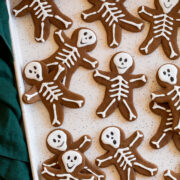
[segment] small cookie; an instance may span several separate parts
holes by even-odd
[[[147,37],[140,47],[140,52],[145,55],[152,53],[161,43],[164,51],[168,58],[172,59],[173,60],[178,58],[179,56],[179,51],[177,43],[177,30],[180,25],[180,13],[179,15],[178,11],[180,8],[180,1],[178,0],[155,0],[155,5],[156,9],[152,9],[148,7],[144,6],[141,6],[138,11],[140,16],[145,20],[149,22],[151,26],[150,25],[149,33]]]
[[[180,173],[176,173],[172,171],[168,170],[164,172],[164,179],[167,180],[180,180]]]
[[[161,122],[159,127],[156,133],[152,138],[150,142],[150,144],[153,148],[158,149],[162,148],[163,147],[168,144],[168,143],[172,138],[178,150],[180,151],[180,133],[175,133],[172,127],[173,123],[173,119],[172,112],[168,104],[169,103],[157,103],[152,101],[150,104],[150,107],[151,111],[160,116],[161,116]]]
[[[84,168],[85,164],[85,158],[83,154],[78,151],[74,150],[68,150],[64,152],[60,156],[58,160],[59,166],[60,164],[61,169],[55,169],[51,167],[43,167],[41,171],[41,173],[45,179],[50,180],[64,180],[62,179],[71,180],[69,179],[76,180],[97,180],[97,178],[93,176],[95,175],[85,174],[81,173],[81,170]]]
[[[61,164],[59,167],[58,161],[58,157],[62,155],[65,151],[71,150],[75,150],[81,152],[82,154],[90,147],[91,143],[91,138],[87,135],[82,136],[80,139],[75,142],[74,143],[71,135],[68,131],[61,129],[57,129],[52,131],[51,131],[47,137],[46,142],[46,144],[50,152],[54,154],[55,155],[51,158],[45,161],[44,161],[42,165],[43,169],[46,167],[51,167],[56,169],[60,169],[61,168]],[[85,156],[85,164],[81,172],[84,174],[90,174],[95,176],[99,180],[104,180],[105,178],[105,174],[95,166],[91,164]]]
[[[93,3],[93,7],[87,10],[82,13],[82,19],[87,22],[93,22],[97,20],[100,20],[104,26],[105,29],[107,34],[107,39],[109,47],[114,48],[118,47],[120,43],[121,39],[121,30],[122,28],[128,31],[134,32],[138,32],[142,31],[143,27],[144,27],[143,22],[139,19],[130,14],[127,10],[124,5],[125,0],[88,0],[92,5]]]
[[[108,166],[113,165],[115,166],[120,176],[121,180],[135,180],[135,171],[143,175],[148,176],[152,176],[156,175],[158,170],[156,166],[153,164],[143,159],[137,151],[137,148],[141,143],[144,137],[142,132],[141,131],[137,131],[130,136],[129,138],[125,139],[125,136],[123,131],[119,128],[114,126],[110,126],[110,127],[105,128],[102,132],[100,136],[100,142],[101,146],[108,151],[103,155],[97,158],[96,161],[97,166],[103,168]]]
[[[17,17],[21,17],[29,13],[31,14],[34,24],[35,28],[35,40],[38,42],[44,42],[48,38],[50,31],[50,24],[52,24],[56,26],[57,28],[62,29],[66,29],[70,28],[72,24],[72,20],[60,12],[60,11],[56,5],[53,1],[54,0],[22,0],[13,10],[14,15]]]
[[[170,64],[164,64],[166,65],[162,65],[157,72],[157,74],[156,78],[159,85],[163,87],[163,89],[159,91],[152,93],[152,95],[151,96],[153,101],[157,103],[168,103],[169,106],[172,112],[173,120],[173,130],[180,132],[180,118],[179,120],[180,114],[180,77],[180,73],[179,69],[176,65]]]
[[[23,76],[26,82],[33,87],[23,95],[23,101],[26,103],[30,104],[34,103],[38,100],[41,100],[46,107],[49,112],[51,121],[53,126],[59,126],[62,124],[63,120],[63,106],[66,106],[70,108],[79,108],[83,106],[84,104],[84,99],[83,97],[68,90],[61,82],[64,77],[65,77],[66,73],[66,68],[62,65],[59,64],[55,70],[49,73],[47,67],[44,63],[36,61],[32,61],[26,65],[23,72]]]
[[[144,85],[147,81],[147,80],[146,76],[142,74],[134,75],[131,74],[134,68],[134,61],[132,57],[128,54],[124,52],[119,52],[113,56],[110,62],[110,72],[106,72],[98,70],[96,70],[93,76],[94,76],[95,81],[105,86],[106,86],[106,90],[103,102],[102,103],[98,108],[96,113],[100,118],[104,118],[108,116],[118,107],[123,116],[128,120],[131,121],[135,120],[137,118],[137,114],[133,104],[133,91],[131,91],[135,88],[138,88]]]
[[[68,38],[62,30],[56,31],[54,35],[54,38],[59,47],[57,51],[47,59],[43,60],[44,64],[45,62],[49,68],[52,69],[60,63],[65,65],[67,69],[67,73],[64,79],[63,80],[63,85],[64,83],[66,87],[69,87],[70,81],[73,74],[77,69],[77,68],[81,66],[88,69],[93,69],[97,68],[98,64],[98,61],[90,56],[86,53],[92,51],[95,47],[97,43],[97,39],[96,35],[92,30],[85,28],[79,28],[74,31],[71,38]]]

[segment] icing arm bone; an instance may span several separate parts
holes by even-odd
[[[110,164],[112,159],[113,159],[113,156],[103,155],[103,156],[96,159],[97,166],[100,167],[105,167],[108,165],[106,164]]]
[[[85,55],[82,59],[81,63],[83,67],[90,69],[94,69],[98,67],[98,61],[95,59],[87,55]]]
[[[142,132],[141,131],[137,131],[136,130],[135,135],[136,133],[135,138],[133,138],[133,139],[130,144],[129,143],[129,147],[134,147],[140,144],[143,139],[144,136]],[[134,137],[134,135],[134,134],[131,136]],[[131,137],[128,139],[132,139]]]
[[[108,80],[109,82],[110,78],[107,72],[102,71],[98,70],[95,70],[93,76],[95,80],[96,81],[101,84],[106,84],[107,82]]]
[[[130,85],[133,85],[135,87],[140,87],[144,85],[147,81],[147,77],[144,75],[131,75],[131,78],[129,82],[132,84]]]
[[[26,1],[21,1],[13,10],[14,15],[17,16],[23,16],[28,13],[28,10],[29,6]]]
[[[142,6],[138,9],[138,12],[140,16],[141,17],[146,20],[151,22],[152,20],[153,22],[153,16],[154,10],[149,8],[150,7]]]

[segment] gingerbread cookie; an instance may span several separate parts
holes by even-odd
[[[46,167],[52,167],[58,169],[62,168],[60,167],[62,166],[58,164],[58,157],[62,155],[65,151],[71,150],[75,150],[81,152],[82,154],[90,147],[91,143],[91,138],[87,135],[82,136],[80,139],[75,142],[74,143],[71,135],[68,131],[61,129],[57,129],[52,131],[51,131],[47,137],[46,142],[46,144],[50,152],[54,154],[55,155],[51,158],[45,161],[42,165],[43,169]],[[85,174],[89,174],[94,175],[97,179],[98,180],[103,180],[106,178],[105,177],[104,173],[95,166],[91,164],[85,156],[85,164],[81,172]]]
[[[132,57],[128,54],[124,52],[121,52],[116,54],[111,58],[110,65],[111,72],[106,72],[98,70],[95,71],[93,76],[94,76],[95,81],[105,86],[106,86],[106,90],[104,99],[102,103],[98,108],[97,111],[97,115],[102,118],[104,118],[108,116],[114,111],[116,107],[118,107],[120,111],[125,118],[130,121],[134,120],[137,118],[137,114],[135,109],[133,105],[133,91],[131,91],[135,88],[138,88],[142,86],[146,83],[147,79],[145,75],[142,74],[134,75],[131,74],[134,68],[134,62]]]
[[[61,31],[56,31],[54,35],[54,38],[59,47],[57,51],[51,56],[42,62],[46,63],[49,68],[52,69],[60,63],[65,65],[67,69],[67,73],[64,79],[63,80],[63,85],[64,83],[66,87],[69,87],[70,81],[73,74],[77,69],[80,65],[88,69],[93,69],[97,68],[98,64],[98,61],[90,56],[86,53],[91,51],[95,48],[97,41],[97,39],[95,34],[92,30],[85,28],[80,28],[75,30],[71,38],[69,38],[60,30]]]
[[[56,26],[57,28],[62,29],[66,29],[70,28],[72,24],[72,20],[60,12],[60,11],[56,5],[53,0],[22,0],[13,10],[14,15],[17,17],[21,17],[29,13],[31,14],[35,27],[35,40],[38,42],[44,42],[48,38],[50,31],[50,24],[52,24]]]
[[[98,166],[103,168],[108,166],[113,165],[115,166],[120,176],[121,180],[135,180],[135,171],[143,175],[148,176],[152,176],[156,175],[158,170],[157,167],[153,164],[143,159],[137,151],[136,148],[139,146],[143,139],[143,134],[141,131],[137,131],[130,136],[129,138],[125,139],[125,136],[123,132],[120,128],[113,126],[112,127],[108,127],[103,130],[100,136],[100,143],[103,148],[108,151],[103,155],[101,156],[96,159],[96,163]]]
[[[43,167],[41,173],[45,179],[50,180],[64,180],[62,179],[71,180],[69,179],[76,180],[97,180],[97,178],[93,175],[80,173],[82,172],[80,171],[84,168],[85,164],[85,158],[83,154],[78,151],[74,150],[68,150],[64,152],[60,156],[58,160],[59,166],[60,164],[61,169],[55,169],[51,167]]]
[[[53,126],[59,126],[62,124],[63,120],[63,106],[66,106],[70,108],[79,108],[83,106],[84,104],[84,99],[83,97],[68,90],[61,82],[64,77],[65,77],[66,73],[66,68],[62,65],[59,64],[55,70],[49,73],[47,66],[42,62],[34,61],[27,64],[24,69],[23,76],[26,82],[33,87],[23,95],[23,99],[25,103],[31,104],[36,102],[37,100],[41,100],[46,107],[49,112],[51,121]]]
[[[121,39],[121,30],[122,28],[129,31],[134,32],[138,32],[142,31],[143,27],[143,22],[139,19],[130,14],[127,10],[124,5],[125,0],[88,0],[92,5],[93,3],[93,7],[87,10],[82,13],[82,19],[87,22],[92,22],[98,20],[100,20],[104,26],[105,29],[107,34],[107,39],[109,47],[114,48],[119,46]]]
[[[173,123],[173,119],[172,112],[168,104],[169,103],[157,103],[152,101],[150,104],[150,107],[151,111],[160,116],[161,116],[161,122],[159,127],[156,133],[151,140],[150,143],[151,146],[156,149],[159,149],[163,147],[164,147],[172,138],[178,150],[180,151],[180,133],[174,132],[173,128],[172,127]]]
[[[172,171],[168,170],[166,171],[165,171],[164,175],[164,179],[167,180],[180,180],[180,173],[176,173]]]
[[[148,7],[142,6],[140,7],[138,11],[140,16],[145,20],[149,22],[151,26],[150,25],[149,33],[147,36],[146,40],[144,41],[140,47],[140,52],[145,55],[152,53],[161,43],[164,51],[168,58],[172,59],[173,60],[178,58],[179,56],[179,51],[177,43],[177,30],[180,25],[180,14],[178,14],[178,10],[180,9],[180,1],[178,0],[155,0],[155,5],[156,9],[152,9]]]
[[[173,120],[173,124],[172,126],[174,131],[180,132],[180,91],[180,74],[179,69],[176,65],[170,64],[165,64],[160,67],[157,73],[157,81],[163,88],[162,90],[152,93],[152,100],[157,103],[168,103],[169,106],[172,112]]]

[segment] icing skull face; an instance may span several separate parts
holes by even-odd
[[[72,173],[81,163],[82,165],[82,158],[81,154],[75,151],[71,150],[66,152],[65,152],[62,157],[62,160],[65,168],[68,173]]]
[[[115,65],[117,69],[119,74],[124,74],[133,64],[133,60],[131,56],[129,54],[125,53],[119,53],[114,57],[114,61],[113,59]]]
[[[47,141],[48,144],[51,148],[56,149],[60,151],[65,151],[67,148],[67,136],[63,131],[59,130],[56,130],[54,131],[48,136]]]
[[[32,62],[28,64],[27,64],[25,68],[25,74],[26,78],[38,81],[42,81],[43,79],[42,72],[42,68],[40,63],[36,62]]]
[[[180,0],[159,0],[159,2],[164,12],[164,13],[168,13],[176,6],[179,1]]]
[[[81,29],[79,32],[77,46],[79,47],[83,47],[94,44],[96,41],[96,36],[94,32],[88,29]]]
[[[118,128],[114,127],[110,127],[106,129],[105,129],[102,134],[101,139],[103,143],[111,146],[114,148],[118,148],[120,144],[120,130]]]
[[[160,80],[169,84],[173,85],[177,83],[177,77],[178,71],[176,67],[177,66],[175,66],[171,64],[168,64],[164,65],[159,69],[158,74]]]

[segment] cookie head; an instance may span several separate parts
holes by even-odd
[[[115,65],[116,71],[117,69],[118,74],[123,74],[127,72],[129,69],[130,71],[132,66],[133,68],[133,59],[129,54],[122,52],[118,53],[113,57],[113,62],[111,62]]]
[[[172,64],[166,64],[162,66],[161,66],[159,70],[158,71],[158,77],[162,85],[168,84],[169,85],[175,85],[177,82],[178,70],[176,66]]]
[[[120,145],[120,138],[121,134],[119,129],[116,127],[109,127],[105,129],[104,129],[101,135],[101,140],[102,144],[110,146],[112,148],[113,148],[117,149]]]
[[[27,81],[28,80],[34,80],[40,82],[43,80],[43,72],[41,64],[39,62],[33,61],[35,62],[31,62],[26,65],[24,71],[24,75]]]
[[[64,131],[60,130],[55,130],[49,134],[47,138],[47,143],[50,148],[53,149],[60,151],[66,151],[67,147],[67,135]]]
[[[160,5],[162,8],[164,12],[164,13],[168,13],[172,11],[172,10],[179,2],[179,0],[159,0]]]
[[[83,161],[82,155],[78,152],[73,150],[70,150],[66,152],[62,155],[62,161],[64,165],[65,169],[68,173],[71,173],[75,171],[78,167],[78,166],[82,165]]]

